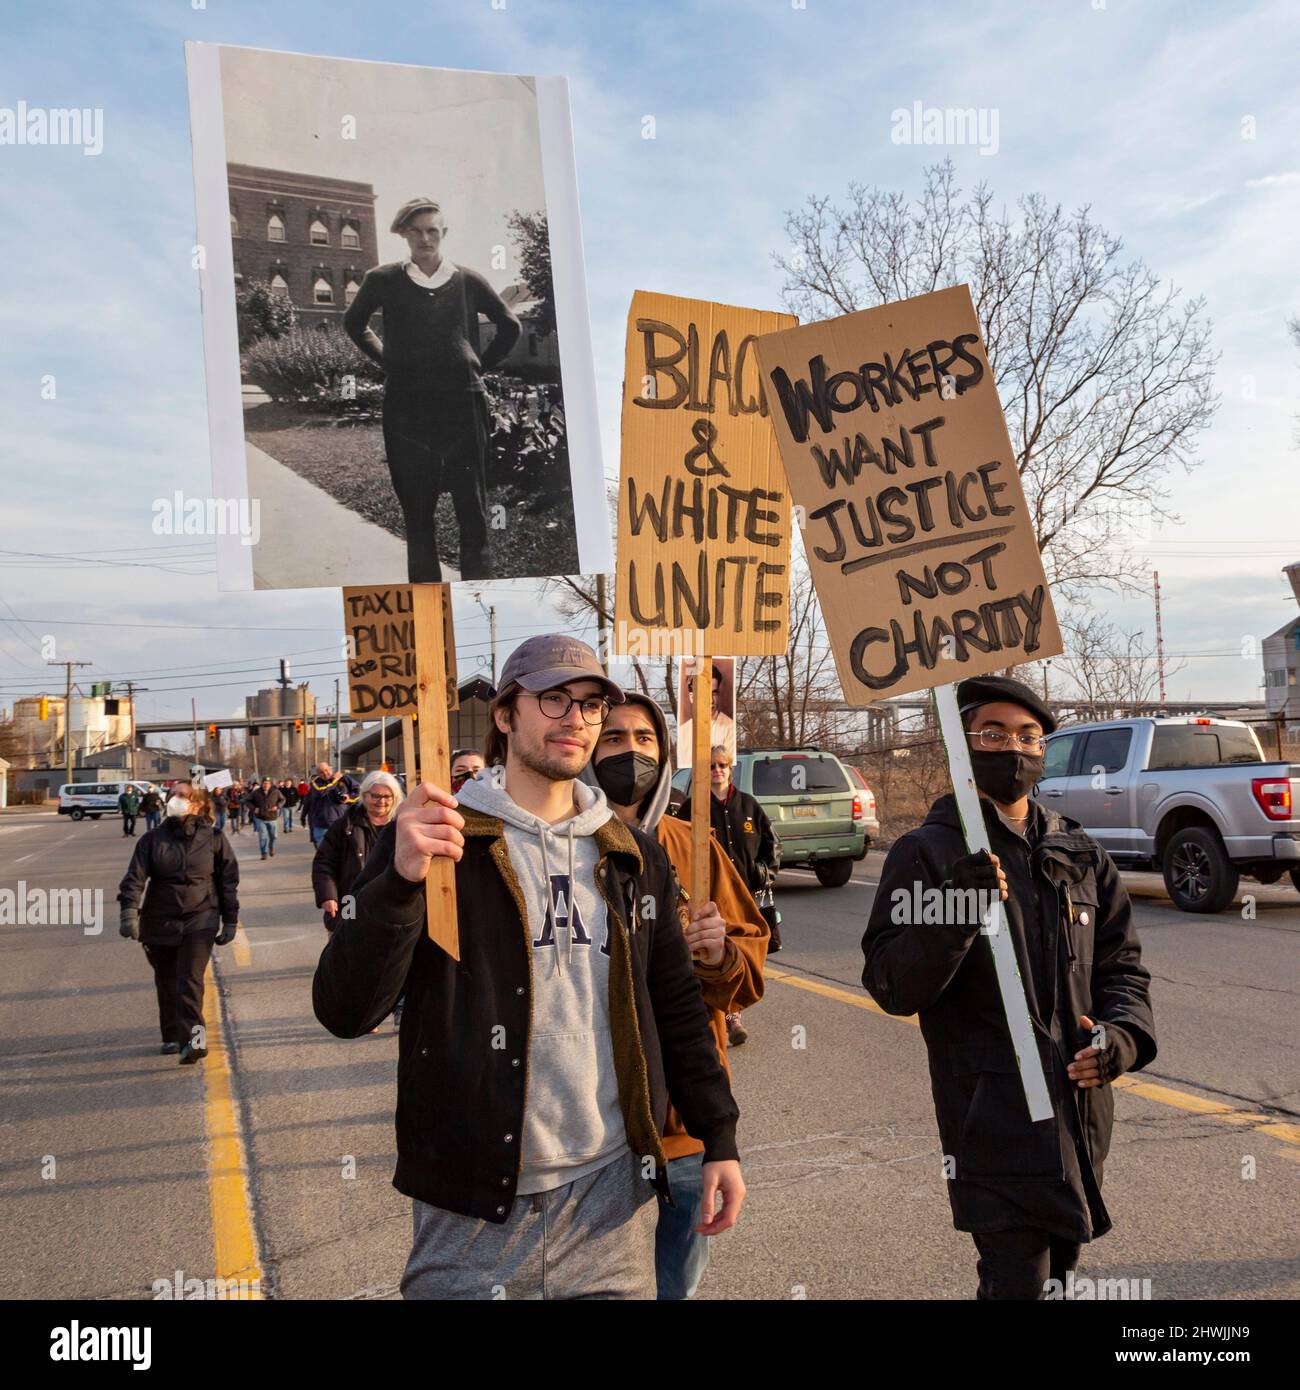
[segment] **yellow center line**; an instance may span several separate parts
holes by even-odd
[[[1244,1110],[1171,1087],[1125,1075],[1112,1082],[1115,1087],[1145,1099],[1189,1112],[1211,1116],[1220,1122],[1251,1127],[1256,1133],[1268,1135],[1290,1144],[1300,1145],[1300,1125],[1283,1122],[1269,1115]],[[890,1014],[868,996],[769,966],[764,971],[765,980],[774,980],[830,998],[887,1018],[919,1026],[917,1015],[901,1016]]]
[[[210,1149],[209,1181],[214,1251],[214,1276],[221,1281],[238,1281],[239,1291],[230,1293],[232,1298],[260,1301],[262,1272],[254,1227],[243,1147],[233,1095],[228,1053],[224,1043],[225,1009],[210,963],[205,974],[205,994],[212,1022],[207,1029],[208,1056],[202,1063],[205,1094],[204,1107],[205,1129]]]

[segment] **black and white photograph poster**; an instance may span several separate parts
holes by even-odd
[[[214,497],[246,507],[256,524],[217,542],[219,587],[238,590],[552,576],[608,571],[612,560],[599,439],[568,92],[565,78],[464,71],[186,43]]]

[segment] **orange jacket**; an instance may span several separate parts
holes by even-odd
[[[710,1014],[710,1022],[719,1056],[729,1075],[725,1015],[756,1004],[764,992],[763,970],[770,934],[754,898],[712,833],[710,833],[710,894],[728,928],[723,959],[715,968],[696,961],[694,969]],[[657,824],[655,833],[683,884],[690,884],[692,856],[690,823],[665,815]],[[668,1161],[704,1151],[704,1144],[687,1133],[670,1100],[662,1141]]]

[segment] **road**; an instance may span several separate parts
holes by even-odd
[[[3,1124],[0,1128],[0,1297],[150,1299],[160,1280],[243,1276],[262,1297],[393,1299],[410,1237],[409,1203],[391,1188],[396,1037],[389,1027],[358,1041],[332,1039],[312,1017],[309,983],[324,937],[307,890],[310,844],[301,829],[283,840],[276,859],[260,862],[251,831],[233,839],[242,869],[242,938],[215,956],[220,1009],[209,993],[210,1058],[193,1068],[159,1055],[152,983],[139,947],[118,937],[114,894],[130,848],[115,820],[73,825],[48,814],[0,818],[0,887],[102,889],[103,926],[0,924]],[[731,1054],[749,1199],[739,1227],[716,1240],[699,1298],[970,1298],[974,1288],[973,1247],[950,1226],[921,1038],[913,1022],[882,1015],[861,989],[859,942],[882,858],[873,852],[844,889],[822,889],[808,873],[786,871],[778,888],[787,948],[771,962],[765,999],[747,1014],[750,1041]],[[1151,1069],[1121,1086],[1105,1189],[1116,1230],[1083,1252],[1081,1275],[1150,1279],[1154,1298],[1293,1298],[1300,1296],[1295,1217],[1300,1171],[1300,1054],[1296,1026],[1300,898],[1292,887],[1241,886],[1256,897],[1254,919],[1235,909],[1205,920],[1172,910],[1153,875],[1128,875],[1152,983],[1161,1053]]]

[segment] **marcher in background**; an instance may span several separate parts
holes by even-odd
[[[218,831],[224,831],[227,818],[226,800],[229,788],[221,787],[209,792],[214,812],[215,826]]]
[[[693,862],[690,825],[665,814],[671,794],[672,748],[664,715],[657,702],[627,690],[624,703],[612,707],[583,780],[601,787],[621,821],[657,838],[682,884],[691,883]],[[683,931],[709,1015],[714,1042],[722,1065],[727,1069],[727,1014],[756,1004],[763,994],[763,968],[769,932],[753,896],[711,832],[709,839],[709,902],[688,905],[690,921]],[[701,1219],[703,1143],[688,1134],[670,1099],[670,1106],[662,1137],[673,1206],[661,1202],[656,1233],[656,1271],[659,1300],[687,1300],[694,1295],[708,1262],[709,1244],[697,1229]]]
[[[122,817],[124,836],[135,837],[135,823],[140,807],[141,798],[137,789],[133,784],[128,784],[118,798],[118,808]]]
[[[348,898],[373,845],[379,829],[390,821],[404,796],[401,786],[392,774],[377,771],[368,774],[362,782],[358,801],[333,823],[317,847],[312,866],[312,880],[317,906],[323,911],[326,930],[333,931],[344,902]]]
[[[146,831],[155,829],[161,822],[163,810],[163,799],[157,790],[151,787],[140,799],[140,812],[144,815],[146,823]]]
[[[300,800],[297,784],[290,778],[284,778],[280,784],[280,788],[284,801],[282,810],[283,826],[285,833],[291,833],[293,829],[294,811],[298,807]]]
[[[343,773],[335,773],[328,762],[322,761],[317,766],[316,773],[310,781],[306,802],[306,819],[314,846],[319,846],[329,828],[345,814],[348,807],[355,804],[358,790],[352,779]]]
[[[262,777],[261,785],[248,792],[247,801],[257,833],[262,860],[275,855],[275,845],[279,824],[279,816],[283,806],[283,794],[274,785],[270,776]]]
[[[377,1024],[406,988],[397,1083],[397,1188],[414,1199],[414,1243],[401,1283],[406,1298],[655,1298],[655,1189],[666,1190],[662,1134],[670,1092],[690,1132],[705,1141],[703,1233],[715,1234],[732,1226],[745,1195],[735,1144],[737,1113],[683,938],[680,884],[659,844],[613,816],[603,794],[576,779],[590,759],[603,719],[622,696],[589,646],[566,636],[544,636],[525,641],[508,659],[490,713],[488,760],[502,772],[466,781],[458,801],[426,781],[413,790],[377,842],[355,887],[356,919],[340,918],[319,960],[312,992],[317,1017],[337,1036],[358,1037]],[[427,935],[425,880],[434,854],[455,862],[460,961],[453,959]]]
[[[457,793],[464,782],[475,775],[485,767],[485,761],[482,753],[469,749],[461,749],[453,752],[450,763],[451,789],[453,795]]]
[[[166,820],[142,837],[119,888],[120,935],[141,942],[154,973],[163,1053],[178,1053],[181,1064],[194,1064],[207,1054],[203,1008],[204,974],[214,944],[226,944],[234,938],[238,920],[238,863],[225,835],[215,829],[211,799],[207,792],[179,783],[166,803]]]
[[[712,831],[749,890],[756,897],[769,886],[776,873],[776,840],[770,820],[754,798],[736,788],[732,780],[733,760],[730,752],[724,745],[715,745],[710,752],[710,822]],[[742,1045],[749,1037],[743,1023],[743,1009],[734,1009],[727,1014],[728,1043],[733,1046]],[[689,795],[676,811],[677,817],[689,821],[692,801]],[[769,949],[773,953],[781,949],[778,933],[773,938]]]
[[[993,852],[968,853],[954,795],[937,798],[922,826],[898,839],[887,854],[863,942],[863,984],[882,1008],[894,1015],[919,1015],[943,1151],[952,1164],[947,1188],[956,1229],[971,1232],[978,1251],[979,1299],[1043,1299],[1049,1278],[1064,1284],[1084,1243],[1107,1233],[1112,1223],[1101,1197],[1102,1174],[1114,1121],[1113,1080],[1147,1065],[1157,1054],[1148,982],[1127,892],[1107,852],[1075,822],[1041,805],[1028,795],[1043,775],[1043,736],[1057,727],[1051,709],[1028,687],[1010,678],[989,676],[962,680],[956,692],[971,751],[972,768]],[[1052,1121],[1030,1122],[989,946],[981,938],[979,895],[1001,895],[1055,1116]],[[942,921],[926,911],[919,922],[913,905],[932,889],[944,893]]]
[[[307,800],[310,789],[308,780],[303,780],[298,783],[298,790],[299,826],[305,828],[307,824]]]

